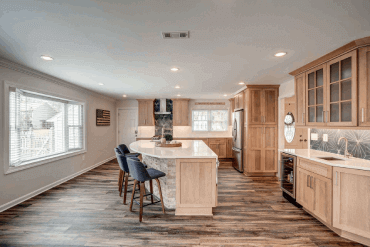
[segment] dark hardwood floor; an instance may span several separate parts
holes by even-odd
[[[174,211],[168,211],[163,215],[160,204],[144,208],[143,222],[139,224],[138,213],[138,206],[134,204],[134,212],[129,212],[129,205],[123,205],[117,189],[118,166],[114,161],[105,164],[4,212],[0,213],[0,246],[128,246],[132,245],[143,246],[147,245],[156,246],[188,246],[197,245],[222,246],[363,246],[340,237],[302,210],[295,207],[286,201],[281,195],[277,180],[273,178],[247,178],[230,167],[219,170],[219,206],[215,208],[213,217],[178,217],[174,215]]]

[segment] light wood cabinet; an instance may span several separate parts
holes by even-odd
[[[238,93],[238,94],[234,96],[234,109],[243,109],[244,107],[244,94],[245,93],[242,92]]]
[[[358,59],[359,65],[359,69],[358,74],[359,82],[358,84],[359,88],[358,93],[359,91],[359,107],[358,114],[359,126],[370,126],[370,47],[364,47],[359,49]]]
[[[208,144],[209,148],[217,154],[219,158],[227,158],[227,139],[223,138],[209,138],[208,140]]]
[[[172,99],[173,101],[173,126],[189,126],[189,99]]]
[[[248,106],[248,110],[247,114],[249,114],[248,119],[248,124],[274,124],[274,125],[278,123],[278,88],[265,88],[261,87],[253,88],[248,89],[247,86],[248,99],[249,99]]]
[[[314,197],[312,213],[315,215],[323,221],[329,225],[332,225],[332,180],[316,174],[312,173],[313,180],[313,184],[311,186],[314,192]]]
[[[297,185],[296,198],[297,202],[303,206],[303,207],[312,212],[313,210],[314,195],[314,191],[312,189],[310,184],[311,182],[311,173],[299,167],[297,167]]]
[[[227,140],[226,138],[227,144],[226,149],[227,147],[226,154],[227,158],[233,158],[233,154],[232,147],[233,146],[232,143],[232,138],[227,138]]]
[[[232,119],[233,121],[232,116],[233,111],[234,113],[235,105],[235,100],[234,98],[230,98],[229,101],[230,101],[229,116],[229,124],[231,127],[232,123]]]
[[[254,126],[248,127],[248,139],[247,160],[247,172],[252,173],[273,173],[277,172],[277,126],[267,126]]]
[[[350,233],[367,238],[370,243],[370,188],[370,171],[366,171],[346,168],[334,167],[333,170],[333,226]]]
[[[138,99],[138,126],[154,126],[154,99]]]
[[[328,126],[357,126],[357,50],[355,50],[337,58],[327,63],[327,92],[326,96],[327,102],[327,108],[328,116],[326,120]]]
[[[305,106],[306,99],[305,101],[306,95],[305,91],[306,93],[305,87],[306,89],[305,76],[305,73],[295,76],[295,88],[296,102],[295,121],[296,126],[305,126],[305,118],[306,118],[305,114],[305,110],[306,104]]]

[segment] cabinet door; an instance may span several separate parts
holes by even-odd
[[[306,85],[305,80],[305,73],[304,73],[295,77],[295,88],[296,102],[295,121],[296,126],[305,126],[305,94],[305,89]]]
[[[359,49],[359,60],[358,58],[359,63],[358,67],[359,75],[359,112],[358,117],[360,126],[370,126],[370,47],[364,47]]]
[[[218,156],[220,155],[219,148],[219,144],[215,143],[209,143],[208,145],[210,149],[214,152],[216,152],[214,153]]]
[[[264,168],[263,163],[263,127],[261,126],[252,126],[248,127],[248,149],[245,155],[247,155],[247,162],[246,166],[247,168],[247,172],[263,172]]]
[[[263,140],[264,138],[263,145],[263,162],[264,166],[263,168],[263,172],[277,172],[277,127],[275,126],[267,126],[269,127],[264,127]]]
[[[325,101],[326,97],[325,98],[326,92],[326,63],[313,69],[307,72],[306,73],[306,103],[307,101],[306,110],[306,120],[307,118],[306,126],[322,126],[326,125],[325,115],[326,107]]]
[[[351,233],[369,238],[370,228],[370,171],[333,167],[333,226]]]
[[[263,92],[263,120],[262,118],[263,124],[277,124],[278,120],[278,113],[277,109],[278,109],[277,105],[278,99],[278,89],[264,89]]]
[[[181,126],[181,117],[182,113],[181,112],[181,108],[180,101],[176,100],[174,100],[173,103],[173,126]]]
[[[296,194],[297,194],[296,198],[298,203],[302,205],[303,207],[312,212],[313,206],[314,196],[314,192],[312,188],[311,190],[311,173],[301,168],[297,167],[297,189]]]
[[[313,214],[320,218],[321,220],[330,225],[332,225],[331,218],[332,220],[332,180],[329,179],[319,175],[311,173],[314,179],[313,178],[313,183],[312,187],[314,191],[314,195],[313,210],[312,209]]]
[[[227,158],[231,158],[233,157],[232,146],[232,140],[233,139],[229,138],[227,140],[226,154]]]
[[[242,92],[238,94],[238,108],[244,108],[244,92]]]
[[[189,126],[189,101],[187,100],[183,100],[185,101],[181,101],[181,126]]]
[[[220,144],[222,143],[220,143],[218,148],[219,150],[219,158],[226,158],[227,156],[227,144],[225,143]]]
[[[138,126],[146,126],[147,112],[147,106],[146,101],[139,101],[138,104],[138,108],[139,106],[138,110],[139,114],[138,115]]]
[[[234,109],[238,109],[239,107],[239,99],[238,95],[235,95],[234,98]]]
[[[154,126],[154,101],[150,100],[149,100],[147,101],[146,102],[146,106],[147,104],[146,108],[147,112],[146,113],[146,126]]]
[[[357,50],[355,50],[329,62],[327,66],[327,95],[326,93],[327,101],[327,109],[328,113],[327,124],[329,126],[357,126]]]
[[[262,110],[263,104],[263,99],[262,101],[263,95],[263,90],[261,89],[255,89],[251,88],[253,89],[249,89],[249,124],[262,124],[263,116],[263,108]]]

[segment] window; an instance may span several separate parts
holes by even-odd
[[[192,113],[192,125],[193,131],[227,131],[228,125],[228,111],[226,110],[193,110]]]
[[[9,94],[9,163],[9,167],[16,167],[23,166],[65,154],[69,154],[76,151],[85,150],[84,143],[84,103],[72,101],[34,92],[24,90],[10,86],[8,90]]]

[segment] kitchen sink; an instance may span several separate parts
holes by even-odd
[[[344,161],[346,160],[334,157],[317,157],[317,158],[326,160],[331,161]]]

